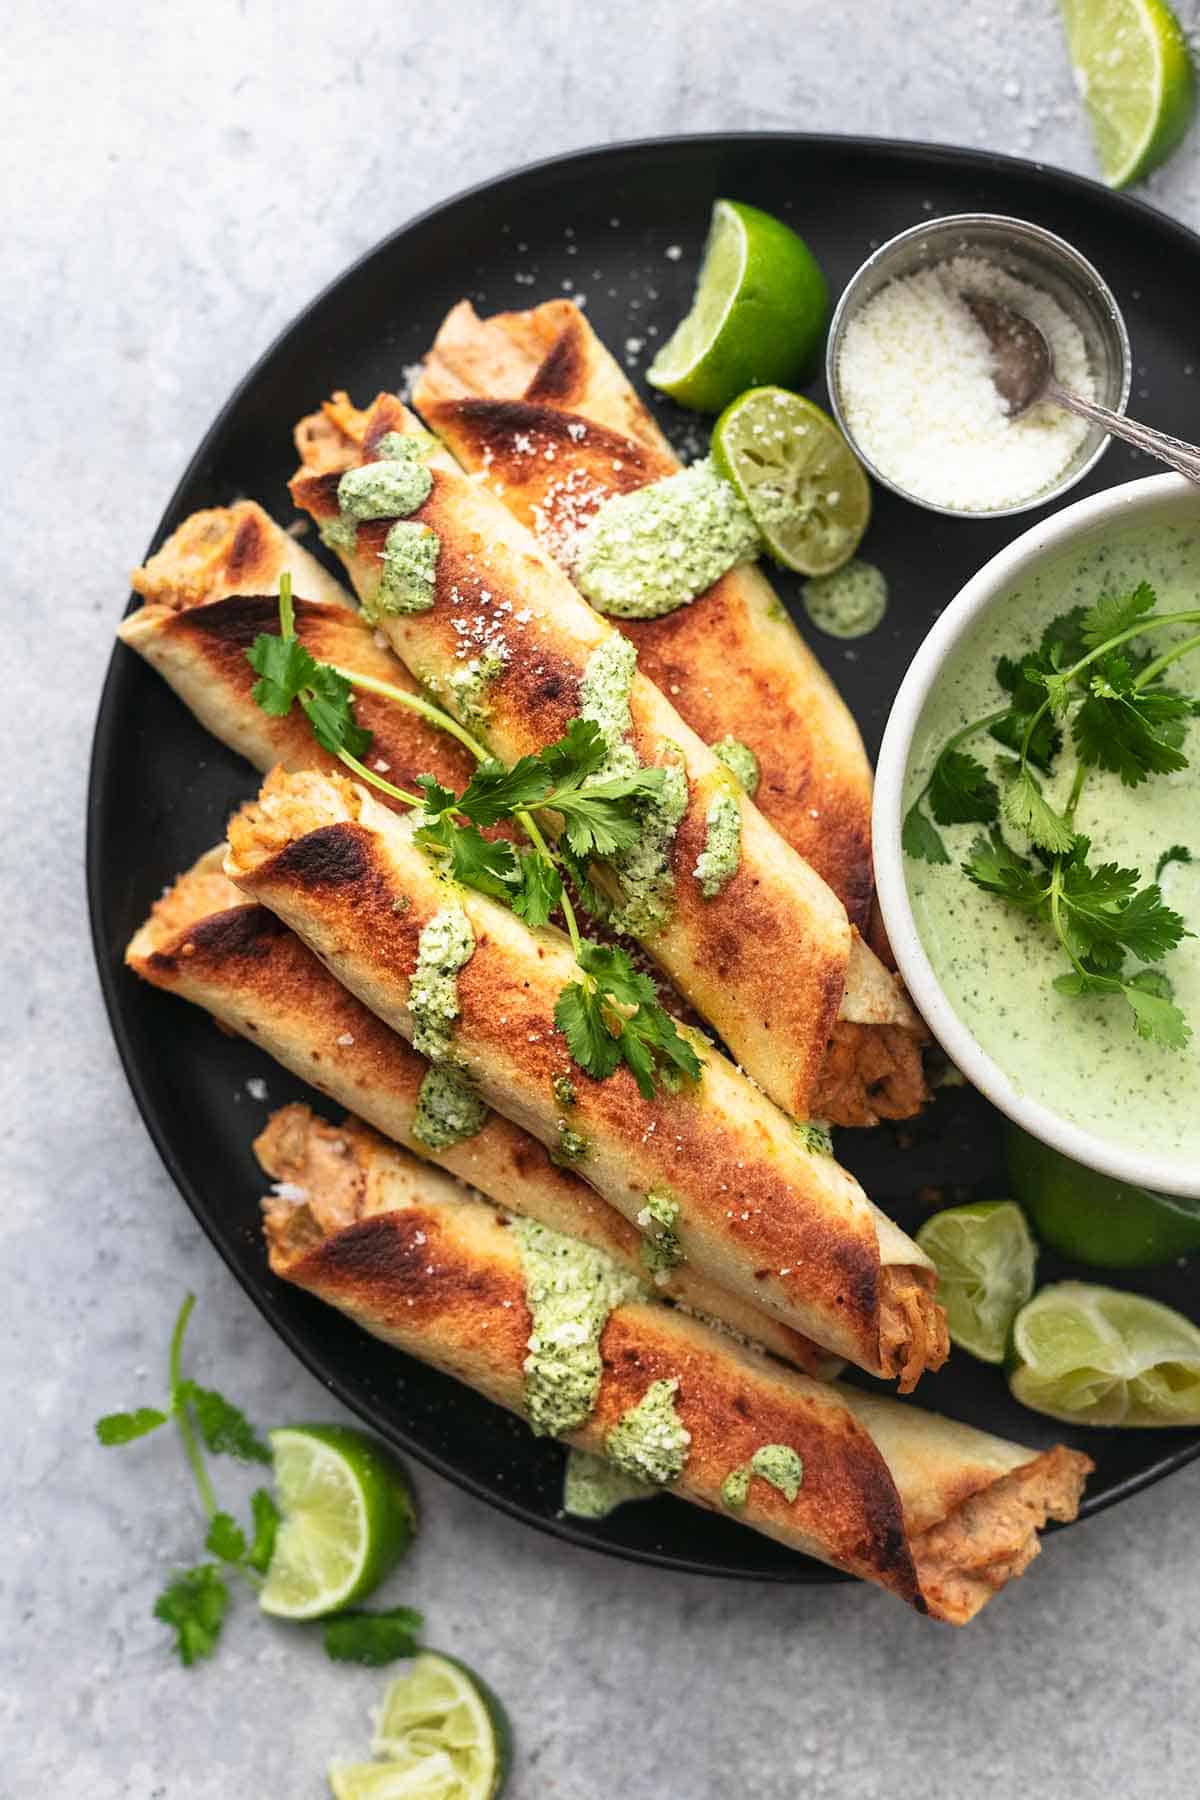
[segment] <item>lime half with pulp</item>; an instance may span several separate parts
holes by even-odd
[[[646,374],[649,381],[679,403],[697,410],[716,413],[746,388],[758,383],[800,381],[814,360],[828,320],[829,300],[826,280],[804,241],[778,218],[741,202],[716,201],[692,308],[658,353]]]
[[[1033,1291],[1036,1249],[1020,1208],[1010,1201],[971,1203],[937,1212],[918,1230],[916,1241],[936,1265],[939,1279],[937,1297],[945,1309],[951,1342],[987,1363],[1001,1363],[1005,1358],[1012,1322]]]
[[[1029,1408],[1057,1419],[1082,1425],[1138,1427],[1197,1426],[1200,1422],[1200,1329],[1180,1313],[1144,1296],[1089,1284],[1066,1282],[1045,1287],[1018,1315],[1013,1328],[1014,1365],[1009,1384],[1014,1397]]]
[[[1006,1154],[1012,1191],[1025,1209],[1043,1243],[1071,1259],[1107,1269],[1155,1266],[1200,1250],[1200,1201],[1169,1197],[1103,1175],[1078,1164],[1011,1124],[1006,1131]]]
[[[377,1762],[330,1768],[330,1786],[337,1800],[392,1800],[393,1795],[412,1800],[497,1800],[506,1783],[511,1762],[511,1732],[504,1708],[482,1681],[461,1661],[427,1650],[416,1657],[409,1674],[392,1682],[385,1693],[371,1743]]]
[[[1195,110],[1196,79],[1187,43],[1176,17],[1164,0],[1060,0],[1076,81],[1085,103],[1104,180],[1115,189],[1139,180],[1164,161],[1184,136]]]
[[[734,485],[774,558],[786,567],[811,577],[826,575],[846,563],[856,549],[870,518],[870,488],[864,471],[834,421],[815,404],[780,387],[760,387],[745,393],[723,412],[713,431],[712,452],[717,471]]]
[[[296,1620],[314,1619],[354,1603],[369,1595],[407,1549],[415,1529],[415,1512],[410,1489],[398,1464],[367,1435],[349,1427],[316,1425],[270,1431],[276,1494],[282,1516],[260,1600],[263,1610],[276,1616]]]

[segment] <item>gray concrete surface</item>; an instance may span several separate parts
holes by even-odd
[[[169,1184],[130,1101],[101,1012],[85,927],[81,861],[84,781],[93,714],[126,579],[191,448],[239,374],[306,297],[404,217],[462,186],[535,156],[605,139],[721,127],[831,128],[993,146],[1087,171],[1091,156],[1050,0],[880,0],[649,4],[628,0],[270,5],[258,0],[159,5],[9,0],[4,27],[0,377],[5,402],[3,576],[7,750],[0,799],[0,1124],[3,1130],[3,1379],[0,1395],[0,1796],[194,1800],[220,1795],[316,1800],[328,1756],[362,1749],[378,1677],[328,1666],[316,1645],[239,1609],[216,1660],[188,1674],[172,1665],[149,1609],[158,1568],[192,1554],[197,1525],[171,1445],[105,1456],[89,1440],[97,1412],[156,1395],[165,1338],[182,1289],[199,1294],[195,1347],[261,1420],[332,1411],[221,1267]],[[1053,1543],[1033,1575],[962,1636],[931,1627],[867,1590],[775,1591],[648,1573],[551,1543],[424,1475],[426,1528],[418,1551],[389,1591],[426,1609],[432,1639],[479,1665],[511,1706],[520,1745],[513,1800],[783,1800],[1115,1796],[1159,1800],[1195,1793],[1199,1471],[1194,1470]],[[1200,140],[1194,136],[1147,197],[1200,227]]]

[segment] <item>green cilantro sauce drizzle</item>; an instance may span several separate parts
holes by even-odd
[[[686,773],[678,757],[665,765],[666,776],[659,794],[646,809],[639,841],[609,860],[622,885],[622,900],[611,915],[616,929],[642,937],[663,928],[670,919],[674,896],[674,879],[670,865],[670,852],[678,826],[688,807],[688,786]],[[615,631],[589,655],[580,690],[580,716],[594,722],[603,734],[610,754],[597,775],[597,779],[635,772],[640,765],[635,749],[627,740],[632,728],[630,694],[638,656],[633,643]]]
[[[519,1246],[532,1325],[524,1367],[526,1410],[535,1435],[563,1435],[582,1425],[594,1408],[602,1374],[599,1341],[611,1310],[639,1295],[639,1283],[599,1250],[525,1218],[514,1218],[510,1224]]]
[[[458,973],[470,959],[475,949],[475,937],[468,917],[460,906],[442,907],[424,926],[419,936],[416,966],[410,984],[408,1003],[413,1019],[413,1048],[436,1064],[455,1060],[453,1049],[453,1024],[459,1014]]]
[[[679,1418],[674,1400],[679,1386],[677,1377],[654,1381],[638,1403],[625,1411],[606,1438],[606,1453],[619,1468],[632,1477],[662,1486],[676,1480],[685,1466],[691,1437]]]
[[[816,1155],[833,1155],[833,1146],[830,1128],[820,1121],[808,1121],[792,1120],[792,1131],[807,1152]]]
[[[758,789],[761,775],[759,762],[754,752],[744,743],[731,735],[726,735],[711,746],[714,755],[729,770],[746,794],[753,798]]]
[[[685,1260],[685,1255],[675,1227],[680,1213],[680,1203],[665,1193],[651,1189],[643,1206],[637,1214],[637,1224],[646,1235],[641,1246],[641,1262],[659,1285],[663,1282],[671,1270]]]
[[[453,1069],[431,1067],[422,1079],[411,1135],[428,1149],[441,1150],[477,1135],[490,1117],[489,1109],[470,1085]]]
[[[369,520],[394,519],[380,556],[381,570],[377,590],[362,610],[371,623],[383,615],[425,611],[433,606],[440,539],[431,528],[408,518],[427,500],[434,484],[426,463],[431,439],[389,432],[378,442],[377,459],[346,471],[338,484],[338,519],[324,521],[319,529],[324,543],[348,555],[356,549],[358,524]]]
[[[694,600],[736,564],[755,558],[760,548],[759,532],[732,485],[719,476],[707,457],[674,475],[605,501],[582,532],[576,548],[574,572],[578,587],[599,611],[617,617],[652,618],[665,615]]]
[[[706,838],[693,872],[705,898],[712,899],[720,893],[736,872],[740,861],[742,822],[738,795],[723,788],[713,794],[706,812]]]
[[[600,1457],[569,1447],[564,1472],[562,1511],[570,1516],[596,1520],[608,1517],[619,1505],[653,1496],[657,1491],[655,1485],[630,1476]]]
[[[452,670],[445,678],[444,684],[449,693],[449,703],[458,718],[466,725],[485,723],[488,715],[487,691],[491,684],[503,670],[507,660],[508,650],[501,638],[486,645],[479,656],[473,657],[459,668]]]
[[[751,1469],[749,1464],[742,1464],[731,1470],[722,1483],[720,1493],[722,1503],[733,1510],[740,1510],[745,1504],[748,1495],[751,1477]]]
[[[756,1450],[749,1461],[751,1470],[783,1494],[789,1504],[795,1500],[803,1481],[804,1470],[802,1459],[790,1446],[779,1444],[768,1444]]]
[[[591,1146],[590,1141],[587,1137],[571,1128],[565,1119],[558,1119],[558,1145],[549,1152],[551,1161],[561,1167],[570,1167],[587,1159]]]

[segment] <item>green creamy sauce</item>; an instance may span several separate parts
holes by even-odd
[[[637,1224],[645,1235],[640,1252],[642,1264],[658,1283],[662,1283],[670,1271],[686,1259],[676,1228],[681,1204],[665,1192],[651,1189],[637,1215]]]
[[[792,1132],[809,1154],[830,1156],[833,1152],[832,1134],[829,1126],[818,1121],[806,1121],[792,1120]]]
[[[655,618],[671,612],[695,599],[737,563],[753,559],[760,550],[760,534],[731,484],[721,478],[708,458],[670,477],[605,501],[579,536],[574,562],[575,583],[599,611],[618,617]]]
[[[575,1084],[571,1077],[563,1072],[554,1076],[552,1080],[552,1091],[559,1106],[565,1109],[574,1106],[577,1101],[577,1092]]]
[[[654,1381],[639,1402],[624,1413],[606,1437],[606,1455],[623,1471],[634,1478],[661,1486],[676,1480],[685,1466],[691,1437],[679,1418],[674,1403],[679,1384],[676,1378]]]
[[[611,916],[617,930],[641,937],[662,929],[670,919],[674,898],[674,879],[670,864],[671,847],[688,803],[688,782],[680,759],[667,762],[662,791],[646,809],[638,842],[608,860],[621,883],[622,899]],[[636,648],[616,631],[590,654],[580,688],[580,716],[596,723],[605,739],[609,754],[595,779],[634,772],[641,764],[628,738],[632,728],[630,694],[637,663]]]
[[[733,775],[747,795],[753,798],[758,789],[760,778],[760,766],[756,755],[746,744],[729,734],[711,745],[712,753]]]
[[[461,907],[453,906],[440,909],[427,923],[420,933],[416,966],[410,984],[408,1003],[413,1019],[413,1047],[432,1062],[439,1063],[456,1060],[453,1050],[453,1024],[459,1015],[458,974],[474,953],[475,937],[469,920]]]
[[[482,725],[488,716],[487,693],[490,685],[504,669],[507,652],[499,643],[489,643],[480,654],[449,673],[444,680],[451,709],[465,725]]]
[[[602,1458],[574,1448],[569,1448],[564,1473],[562,1509],[567,1515],[595,1520],[607,1517],[620,1505],[653,1496],[658,1490],[653,1484],[631,1477]]]
[[[565,1119],[559,1119],[558,1124],[558,1144],[549,1154],[552,1162],[559,1166],[572,1166],[586,1160],[591,1147],[589,1139],[569,1126]]]
[[[748,1496],[751,1478],[750,1464],[744,1464],[736,1467],[727,1475],[721,1485],[720,1494],[723,1504],[733,1510],[739,1510],[744,1506]]]
[[[338,506],[342,520],[358,522],[388,518],[404,518],[417,510],[428,498],[432,490],[432,476],[425,464],[425,448],[415,439],[389,433],[383,442],[389,449],[389,456],[346,471],[338,485]]]
[[[451,1068],[431,1067],[426,1073],[420,1086],[412,1130],[412,1136],[429,1150],[442,1150],[477,1135],[489,1118],[489,1109],[470,1085]]]
[[[753,1472],[781,1492],[789,1503],[795,1500],[802,1484],[804,1471],[802,1459],[791,1447],[781,1444],[769,1444],[756,1449],[751,1458],[750,1467]]]
[[[513,1218],[511,1226],[519,1246],[532,1325],[524,1367],[526,1411],[536,1435],[563,1435],[582,1425],[594,1408],[602,1373],[599,1341],[611,1310],[639,1295],[639,1284],[601,1251],[525,1218]]]
[[[843,639],[850,639],[865,635],[877,628],[885,616],[888,598],[886,581],[881,571],[873,565],[857,559],[852,559],[841,568],[826,576],[815,577],[805,582],[803,590],[804,605],[813,624],[828,634]]]
[[[380,616],[418,613],[433,608],[436,595],[436,573],[441,545],[439,534],[420,522],[400,519],[390,527],[381,556],[381,575],[375,592],[362,611],[372,623]]]
[[[1052,935],[969,882],[958,868],[980,826],[940,827],[952,860],[948,867],[905,859],[906,878],[918,932],[951,1006],[986,1051],[1021,1090],[1076,1124],[1128,1149],[1170,1156],[1194,1169],[1200,1145],[1200,937],[1187,938],[1159,963],[1195,1033],[1182,1052],[1137,1038],[1121,998],[1074,998],[1057,993],[1050,983],[1067,966]],[[1019,656],[1035,647],[1049,619],[1077,604],[1091,605],[1103,593],[1125,593],[1144,578],[1154,586],[1161,612],[1195,607],[1200,585],[1200,534],[1173,525],[1118,533],[1099,546],[1073,550],[1021,586],[955,650],[918,720],[906,781],[906,808],[923,785],[938,750],[955,730],[1007,702],[994,674],[997,655]],[[1200,859],[1200,721],[1192,721],[1182,748],[1193,766],[1176,774],[1153,776],[1136,789],[1125,788],[1116,774],[1091,770],[1078,807],[1075,827],[1092,839],[1091,862],[1137,867],[1150,882],[1160,855],[1173,844],[1184,844]],[[1172,864],[1162,874],[1163,897],[1200,934],[1200,860],[1188,865]],[[1044,789],[1052,806],[1062,809],[1076,765],[1067,745]],[[1193,653],[1172,668],[1170,677],[1183,690],[1200,686],[1200,654]],[[992,768],[1003,751],[985,733],[962,746]],[[1195,628],[1153,633],[1156,654]]]
[[[717,790],[710,800],[705,816],[706,838],[693,872],[705,898],[712,899],[720,893],[737,871],[740,859],[742,823],[740,804],[736,794],[725,790]]]

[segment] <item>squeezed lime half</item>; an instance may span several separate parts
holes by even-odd
[[[1011,1201],[970,1203],[935,1213],[917,1232],[916,1241],[936,1265],[939,1279],[937,1297],[945,1309],[951,1342],[987,1363],[997,1364],[1004,1361],[1013,1320],[1032,1293],[1037,1251],[1020,1208]]]
[[[1178,1427],[1200,1425],[1200,1329],[1182,1314],[1144,1296],[1092,1284],[1065,1282],[1046,1287],[1018,1313],[1013,1329],[1014,1364],[1010,1378],[1010,1390],[1020,1403],[1059,1420],[1087,1426]]]

